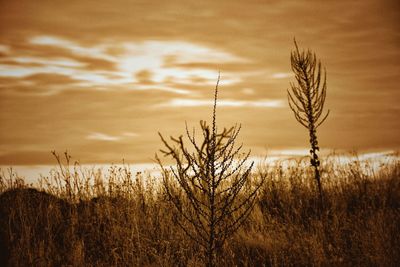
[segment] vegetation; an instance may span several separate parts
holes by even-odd
[[[172,157],[176,163],[175,167],[165,168],[159,158],[157,158],[162,170],[163,184],[169,199],[175,206],[178,218],[177,223],[187,235],[203,247],[207,266],[216,266],[218,255],[224,243],[245,221],[250,214],[255,203],[257,192],[262,184],[263,176],[258,184],[250,182],[250,175],[254,162],[247,166],[246,161],[250,155],[250,151],[241,158],[241,146],[235,148],[235,142],[241,128],[236,126],[229,129],[224,128],[221,133],[217,133],[216,114],[219,78],[214,93],[214,101],[212,127],[208,126],[206,122],[202,121],[200,123],[203,138],[201,144],[197,142],[195,134],[191,135],[186,126],[186,132],[194,151],[190,153],[182,137],[176,138],[170,137],[174,145],[171,145],[159,134],[166,148],[160,151],[165,155]],[[171,182],[171,176],[175,180]]]
[[[294,41],[296,50],[291,53],[291,66],[294,73],[297,84],[291,83],[291,91],[288,90],[288,99],[289,105],[294,114],[297,121],[306,128],[308,129],[310,139],[309,139],[311,147],[310,152],[311,158],[310,162],[314,169],[316,182],[318,187],[320,202],[321,206],[323,203],[323,192],[321,182],[321,176],[319,168],[320,162],[317,152],[319,148],[316,131],[319,126],[325,121],[329,114],[329,111],[322,117],[326,94],[326,69],[325,71],[322,85],[321,82],[321,62],[316,60],[316,55],[309,50],[300,52],[295,39]]]
[[[9,266],[199,266],[205,265],[200,245],[186,235],[176,222],[175,211],[157,178],[148,176],[142,173],[132,174],[127,167],[111,167],[105,174],[99,170],[82,169],[77,163],[67,166],[65,159],[59,169],[43,179],[39,191],[29,189],[14,175],[2,174],[0,178],[0,231],[2,264],[7,258]],[[220,266],[399,266],[400,259],[400,163],[397,159],[390,163],[382,166],[380,172],[372,168],[372,163],[356,161],[340,165],[326,159],[322,164],[325,198],[325,203],[322,217],[316,213],[317,202],[313,196],[314,173],[310,172],[303,160],[296,162],[282,162],[275,166],[263,166],[262,171],[266,178],[255,201],[255,205],[247,221],[221,248]],[[74,186],[68,188],[65,179]]]

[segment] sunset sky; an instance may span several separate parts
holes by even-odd
[[[272,153],[291,153],[308,148],[307,131],[297,123],[287,103],[287,90],[294,79],[290,66],[290,54],[295,36],[300,48],[311,48],[327,69],[327,91],[326,108],[332,113],[318,131],[321,148],[326,149],[369,151],[398,151],[400,147],[400,2],[396,0],[275,1],[269,0],[223,1],[195,0],[143,1],[131,0],[97,1],[21,0],[0,0],[0,166],[53,164],[52,149],[62,153],[66,150],[83,163],[119,163],[123,159],[132,164],[151,162],[162,143],[157,133],[161,132],[164,136],[185,134],[185,120],[190,128],[199,128],[199,119],[210,121],[213,90],[220,70],[221,78],[217,120],[220,127],[242,123],[240,142],[257,157]]]

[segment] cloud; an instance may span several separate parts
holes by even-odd
[[[244,107],[267,108],[279,108],[283,106],[283,100],[262,100],[248,101],[240,100],[224,99],[218,100],[217,105],[221,107],[232,107],[239,108]],[[156,105],[156,107],[192,107],[211,106],[214,104],[213,100],[201,99],[183,99],[175,98],[168,101],[168,102]]]
[[[0,44],[0,55],[2,54],[6,54],[10,52],[10,47],[6,45]]]
[[[255,90],[252,88],[244,88],[243,90],[242,88],[242,93],[246,95],[253,95],[255,94]]]
[[[86,138],[90,140],[108,141],[113,141],[111,142],[119,141],[121,138],[118,136],[113,136],[102,133],[94,132],[96,133],[93,133],[89,134]]]
[[[136,133],[130,132],[126,132],[122,133],[122,136],[129,137],[135,137],[140,136]]]
[[[292,73],[275,73],[270,76],[273,78],[278,79],[282,79],[290,77],[294,76],[293,75]]]
[[[154,85],[150,84],[151,85],[143,84],[138,84],[132,83],[128,88],[133,91],[144,91],[148,90],[153,91],[161,91],[176,94],[183,95],[187,95],[191,93],[189,90],[181,89],[170,86],[161,85],[155,84]]]
[[[59,37],[43,35],[32,37],[26,41],[29,49],[12,53],[0,61],[0,77],[26,78],[27,76],[54,75],[68,76],[73,83],[69,88],[66,83],[63,89],[80,87],[90,89],[111,88],[116,86],[120,89],[137,90],[159,90],[177,94],[186,94],[190,91],[180,88],[173,87],[177,84],[188,85],[196,84],[203,85],[214,85],[219,71],[203,64],[215,64],[234,63],[239,65],[249,61],[225,51],[218,49],[183,41],[153,41],[125,42],[116,44],[107,42],[89,45],[83,45],[74,41]],[[233,85],[241,81],[241,76],[228,72],[223,73],[222,85]],[[189,68],[185,67],[186,64],[201,64]],[[53,85],[58,86],[57,81],[55,80]]]
[[[62,59],[64,58],[56,59],[37,58],[33,57],[16,57],[12,59],[17,63],[25,64],[46,65],[51,65],[63,67],[83,67],[81,66],[85,65],[77,61],[70,59]]]
[[[114,142],[120,141],[122,139],[127,138],[131,138],[139,136],[137,133],[129,132],[124,132],[120,135],[111,135],[103,133],[97,132],[93,132],[86,136],[86,139],[91,140],[105,141]]]
[[[29,43],[33,45],[38,45],[58,47],[71,51],[74,54],[96,58],[111,60],[115,59],[105,52],[106,47],[102,46],[91,46],[89,47],[80,45],[77,43],[66,39],[60,38],[53,36],[35,36],[29,40]]]
[[[230,108],[229,112],[221,112],[220,119],[228,124],[243,121],[243,140],[254,152],[265,147],[298,147],[306,142],[305,133],[296,122],[289,108],[267,108],[280,105],[269,101],[281,98],[280,106],[286,105],[286,90],[290,85],[290,51],[294,49],[293,37],[296,36],[300,48],[311,48],[327,69],[328,89],[326,107],[332,110],[330,117],[320,130],[321,145],[347,149],[372,147],[388,149],[400,148],[399,135],[400,131],[398,102],[399,96],[399,9],[396,1],[367,0],[363,1],[201,1],[193,0],[147,1],[139,5],[125,0],[105,1],[71,1],[64,5],[56,1],[19,0],[1,2],[0,15],[1,34],[0,39],[0,143],[10,145],[3,151],[11,152],[18,148],[23,149],[29,144],[37,144],[38,150],[51,151],[56,145],[60,150],[74,148],[85,159],[110,161],[128,155],[143,161],[159,148],[159,140],[156,132],[161,130],[167,134],[179,134],[183,120],[196,121],[209,115],[212,93],[219,71],[222,75],[220,97],[223,106]],[[85,138],[94,131],[119,140],[98,142]],[[141,138],[131,138],[124,135],[134,125]],[[19,157],[9,157],[8,162],[17,161]],[[35,161],[36,153],[26,155]]]
[[[133,73],[136,75],[135,80],[137,83],[142,78],[140,74],[147,73],[153,74],[147,77],[146,82],[162,83],[169,82],[190,84],[198,82],[204,85],[215,84],[216,78],[218,74],[217,69],[211,70],[203,66],[199,66],[192,68],[179,67],[179,64],[189,64],[193,62],[207,63],[210,64],[217,62],[221,64],[234,62],[239,64],[245,62],[245,60],[227,52],[187,42],[179,41],[146,41],[138,43],[127,43],[123,45],[125,53],[119,58],[119,70],[123,73]],[[237,76],[226,74],[224,80],[225,84],[236,83],[241,79]]]

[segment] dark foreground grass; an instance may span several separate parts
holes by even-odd
[[[30,189],[15,177],[2,175],[0,181],[0,266],[21,266],[203,266],[201,248],[187,236],[177,225],[173,210],[156,178],[140,174],[132,175],[127,168],[111,167],[107,175],[95,170],[82,170],[76,165],[72,167],[64,166],[44,179],[38,189]],[[268,177],[259,194],[256,206],[247,222],[225,245],[218,260],[220,266],[400,266],[400,162],[396,160],[381,167],[380,172],[375,172],[365,164],[358,161],[343,165],[325,164],[323,168],[323,179],[325,204],[321,212],[318,208],[318,201],[312,173],[303,163],[293,164],[287,168],[277,167],[263,168]]]

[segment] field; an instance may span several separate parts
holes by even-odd
[[[78,165],[69,166],[62,162],[58,169],[42,179],[37,189],[32,189],[15,175],[3,172],[0,178],[1,262],[10,266],[204,266],[202,248],[186,235],[177,224],[174,210],[157,178],[141,173],[131,173],[128,167],[110,167],[107,173],[92,169],[83,169]],[[312,169],[308,168],[306,159],[290,162],[281,162],[272,166],[260,165],[251,176],[263,175],[267,178],[258,193],[255,206],[247,221],[224,245],[218,253],[217,266],[400,266],[400,161],[396,158],[377,169],[372,167],[372,162],[357,160],[339,164],[326,160],[322,161],[322,183],[324,187],[324,205],[320,211]]]

